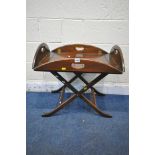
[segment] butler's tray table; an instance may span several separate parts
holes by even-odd
[[[106,52],[106,51],[96,47],[88,45],[78,44],[66,45],[55,49],[51,51],[50,50],[47,44],[43,43],[41,44],[40,44],[36,52],[34,57],[33,66],[32,66],[35,71],[41,71],[48,72],[52,73],[55,77],[63,83],[63,86],[52,92],[58,92],[60,91],[59,103],[57,107],[51,111],[47,112],[42,115],[43,117],[47,117],[51,116],[68,104],[72,102],[76,97],[80,97],[86,103],[92,107],[96,112],[105,117],[112,117],[111,115],[106,113],[102,111],[97,107],[95,94],[96,95],[101,95],[102,93],[98,91],[94,88],[94,85],[102,79],[109,74],[122,74],[125,70],[124,66],[124,62],[122,52],[119,46],[116,45],[112,47],[110,53]],[[71,83],[78,78],[81,80],[85,83],[85,85],[81,90],[77,90]],[[89,82],[81,75],[85,73],[99,73],[99,75]],[[67,80],[58,72],[71,72],[75,74],[76,75],[69,80]],[[65,88],[68,87],[73,93],[68,99],[64,100],[64,96]],[[84,94],[89,88],[91,91],[92,98],[91,100],[85,97]]]

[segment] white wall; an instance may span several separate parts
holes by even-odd
[[[27,0],[27,53],[26,64],[27,62],[27,90],[32,91],[50,91],[50,89],[55,89],[52,87],[57,87],[58,81],[48,73],[36,72],[32,71],[32,62],[34,54],[38,45],[42,42],[46,42],[49,46],[51,50],[59,46],[70,43],[82,43],[91,44],[100,47],[109,52],[113,45],[118,44],[122,48],[125,61],[126,72],[122,75],[109,75],[97,85],[100,90],[106,93],[113,93],[128,94],[128,33],[128,0]],[[103,85],[105,86],[103,89]]]

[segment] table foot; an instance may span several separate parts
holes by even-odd
[[[96,95],[101,96],[105,96],[105,94],[100,92],[94,88],[93,88],[96,94]]]
[[[111,115],[104,112],[99,109],[96,105],[96,104],[93,103],[89,100],[83,95],[81,95],[80,98],[82,98],[85,102],[86,103],[90,106],[99,114],[104,117],[111,118],[113,117]]]
[[[61,87],[56,90],[52,90],[51,93],[59,93],[62,89],[64,86]]]
[[[56,112],[60,110],[65,106],[75,99],[77,96],[75,95],[77,94],[73,95],[65,101],[60,104],[53,110],[49,112],[44,113],[42,116],[43,117],[49,117],[56,113]]]

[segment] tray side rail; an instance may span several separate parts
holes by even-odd
[[[114,67],[115,67],[121,71],[122,73],[125,72],[125,67],[124,60],[121,48],[117,45],[114,45],[111,50],[109,54],[109,56],[110,64]]]
[[[38,66],[41,60],[46,56],[50,54],[50,50],[47,44],[45,43],[41,43],[38,47],[35,54],[33,61],[32,66],[33,69]]]

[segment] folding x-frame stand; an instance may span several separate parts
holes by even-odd
[[[60,90],[59,104],[55,109],[49,112],[45,113],[41,116],[46,117],[47,117],[51,116],[68,104],[72,101],[77,97],[79,97],[83,100],[89,105],[98,113],[102,116],[105,117],[111,118],[112,116],[106,113],[105,113],[98,108],[96,104],[96,100],[95,93],[99,95],[103,95],[101,93],[96,90],[93,86],[94,85],[102,79],[109,74],[103,73],[100,74],[100,75],[90,82],[89,83],[83,78],[82,73],[80,73],[74,72],[75,76],[70,80],[68,81],[61,76],[58,72],[51,72],[54,76],[64,84],[62,87],[55,91],[53,92],[59,92]],[[85,87],[84,87],[79,91],[74,87],[70,84],[77,78],[81,79],[86,85]],[[72,90],[74,94],[66,100],[64,102],[64,96],[65,88],[67,87],[71,90]],[[86,98],[86,97],[82,94],[88,90],[89,89],[91,89],[92,101]]]

